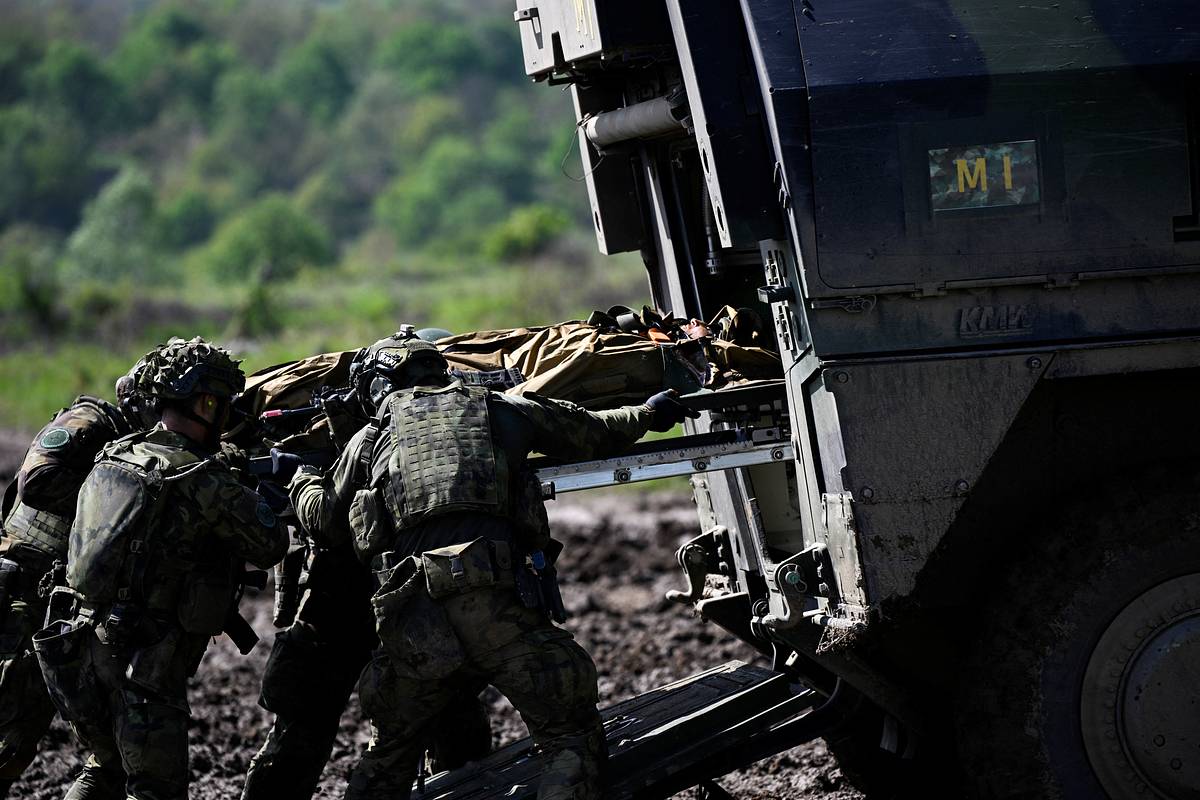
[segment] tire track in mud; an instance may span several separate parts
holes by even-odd
[[[566,625],[597,660],[601,701],[605,705],[732,659],[754,660],[755,652],[715,626],[694,619],[687,608],[664,600],[664,592],[683,583],[673,556],[678,545],[699,531],[691,498],[683,494],[619,492],[561,499],[549,504],[552,528],[566,546],[561,562],[564,601],[573,615]],[[256,705],[258,684],[272,640],[269,593],[243,601],[243,611],[264,639],[248,657],[241,657],[224,637],[213,644],[190,688],[192,797],[202,800],[238,798],[248,762],[266,734],[270,716]],[[859,800],[862,795],[850,788],[819,739],[725,777],[719,783],[740,800],[781,799]],[[65,724],[56,721],[41,754],[9,796],[31,800],[56,800],[63,795],[82,760]],[[370,734],[356,702],[353,698],[316,797],[341,798],[346,776]],[[526,735],[522,722],[504,698],[490,688],[484,696],[491,710],[497,745]]]

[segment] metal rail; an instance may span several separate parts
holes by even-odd
[[[783,428],[745,428],[683,437],[651,443],[652,449],[645,449],[612,458],[558,465],[542,466],[536,469],[544,497],[550,499],[561,493],[632,483],[654,479],[745,467],[788,460],[793,457],[793,446]]]

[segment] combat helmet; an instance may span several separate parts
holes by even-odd
[[[418,337],[411,326],[405,325],[395,333],[359,351],[350,365],[349,376],[354,392],[365,411],[373,414],[383,399],[394,390],[411,384],[413,380],[422,377],[443,378],[449,365],[436,346]]]
[[[198,337],[186,341],[176,336],[143,357],[145,363],[136,382],[136,389],[159,401],[180,401],[199,394],[209,394],[224,400],[229,400],[245,388],[245,375],[239,367],[240,361],[234,359],[228,351]]]

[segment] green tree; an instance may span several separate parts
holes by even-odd
[[[324,124],[328,124],[337,117],[353,93],[354,84],[340,54],[334,46],[320,37],[313,37],[286,53],[279,68],[278,77],[280,90],[286,99],[299,106],[305,115]]]
[[[81,223],[68,240],[64,260],[65,278],[76,284],[92,281],[116,282],[126,279],[141,283],[157,281],[165,277],[157,235],[156,204],[153,184],[147,174],[136,166],[126,166],[104,187],[96,198],[86,206]]]
[[[411,114],[395,81],[380,72],[368,78],[340,117],[328,149],[329,154],[318,171],[307,179],[297,195],[299,206],[322,222],[340,240],[359,234],[369,223],[373,199],[396,174],[397,156],[394,149],[397,131],[403,128]]]
[[[392,231],[401,245],[415,246],[425,244],[444,231],[441,224],[443,211],[459,194],[486,182],[486,166],[478,149],[473,143],[462,137],[446,137],[435,142],[423,158],[412,166],[411,170],[388,186],[376,200],[377,218]]]
[[[90,163],[91,149],[89,136],[70,115],[35,109],[24,104],[0,108],[0,172],[4,177],[0,182],[0,226],[18,220],[32,220],[67,230],[77,222],[80,205],[91,175]]]
[[[112,60],[114,73],[129,94],[132,113],[139,122],[151,121],[169,104],[186,104],[203,117],[209,112],[219,77],[236,61],[232,48],[227,44],[215,39],[204,20],[194,11],[182,6],[166,5],[151,10],[134,30],[123,39]]]
[[[41,44],[25,34],[10,37],[6,36],[0,40],[0,104],[9,104],[25,98],[28,88],[27,74],[39,63],[43,48]]]
[[[268,195],[228,221],[218,229],[211,243],[201,257],[208,270],[219,279],[226,281],[256,280],[265,283],[291,278],[303,266],[322,266],[330,264],[334,254],[329,235],[319,224],[297,209],[290,200],[280,195]]]
[[[120,123],[124,114],[124,98],[119,85],[103,64],[91,51],[72,42],[55,41],[50,44],[41,61],[27,76],[32,96],[41,104],[62,107],[90,133],[102,132]]]
[[[429,95],[403,104],[406,112],[404,121],[395,131],[396,154],[402,166],[421,157],[433,142],[451,135],[466,135],[468,128],[465,113],[459,100],[452,95]]]
[[[478,44],[467,30],[460,26],[420,19],[402,27],[379,46],[379,65],[393,73],[410,94],[421,95],[445,89],[479,67]]]
[[[297,167],[297,161],[304,148],[306,125],[297,110],[284,104],[277,84],[269,77],[248,69],[231,70],[221,78],[216,95],[216,121],[212,135],[194,154],[194,166],[201,179],[231,182],[237,201],[251,200],[259,192],[293,188],[303,177],[303,168]]]

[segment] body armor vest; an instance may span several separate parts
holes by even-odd
[[[443,388],[418,387],[393,393],[385,403],[392,440],[392,451],[388,457],[386,501],[399,532],[427,519],[447,513],[469,511],[504,517],[515,517],[509,484],[510,479],[506,455],[494,447],[488,410],[488,391],[479,387],[467,387],[455,383]]]
[[[3,531],[12,541],[28,545],[53,558],[65,559],[78,490],[91,468],[97,455],[106,444],[133,431],[120,409],[103,400],[81,395],[71,406],[61,410],[37,436],[26,455],[17,476],[6,494]],[[37,470],[40,483],[55,483],[57,496],[51,504],[39,498],[26,498],[18,488],[23,477]]]

